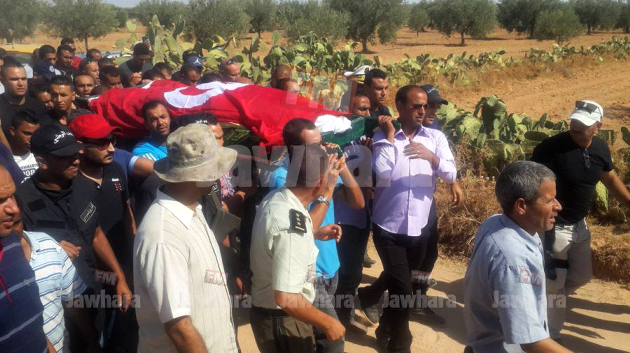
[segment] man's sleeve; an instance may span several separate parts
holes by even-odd
[[[186,258],[180,251],[170,244],[162,243],[148,245],[138,256],[142,257],[138,261],[139,267],[140,281],[144,284],[149,294],[150,302],[142,305],[153,305],[158,314],[161,322],[164,323],[179,317],[190,315],[191,311],[191,305],[190,294],[188,284],[188,266]]]
[[[438,134],[436,134],[436,155],[439,157],[440,161],[439,165],[435,172],[441,179],[448,183],[454,183],[457,177],[457,169],[455,164],[455,160],[446,138],[444,134],[438,131]]]
[[[543,141],[535,147],[531,159],[531,161],[539,163],[544,165],[549,168],[553,170],[553,162],[554,154],[549,149],[549,145],[548,141]]]
[[[308,274],[308,262],[310,255],[305,252],[312,248],[312,244],[309,245],[304,239],[304,235],[289,231],[288,229],[277,231],[273,238],[273,245],[272,251],[273,255],[272,272],[272,288],[275,290],[288,293],[301,293]]]
[[[498,303],[498,310],[505,342],[509,344],[524,344],[537,342],[549,338],[549,334],[546,328],[546,305],[543,309],[545,313],[539,313],[541,301],[546,302],[546,294],[542,285],[535,285],[537,274],[532,274],[527,266],[509,265],[504,263],[496,267],[489,276],[495,303]]]
[[[76,297],[80,295],[85,291],[87,287],[80,277],[75,267],[72,262],[68,257],[64,250],[59,247],[59,257],[63,264],[62,271],[61,296],[61,301],[69,301]]]
[[[379,181],[389,180],[396,161],[396,155],[395,146],[385,138],[383,134],[379,132],[380,133],[375,134],[373,148],[373,158],[372,163],[374,171]]]

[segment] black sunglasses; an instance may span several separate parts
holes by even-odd
[[[582,101],[576,101],[575,107],[580,110],[583,110],[589,113],[592,113],[597,112],[601,115],[604,115],[599,111],[599,107],[591,103],[586,102]]]
[[[116,138],[115,136],[113,137],[105,138],[103,139],[86,141],[85,143],[86,147],[96,148],[102,151],[106,150],[109,146],[110,144],[114,146],[116,146]]]
[[[583,156],[583,161],[585,169],[590,169],[591,166],[590,155],[587,149],[584,149],[582,154]]]

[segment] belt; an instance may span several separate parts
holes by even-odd
[[[271,309],[263,308],[255,306],[252,306],[252,311],[254,311],[261,315],[276,318],[285,317],[289,317],[289,313],[288,315],[284,310],[280,309]]]

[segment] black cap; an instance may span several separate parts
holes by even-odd
[[[426,93],[428,98],[428,102],[432,104],[438,103],[439,104],[447,104],[448,106],[448,101],[443,98],[440,94],[437,88],[430,84],[426,84],[421,86],[421,87]]]
[[[77,141],[69,128],[65,126],[55,123],[52,124],[44,125],[33,134],[31,140],[31,151],[36,155],[52,154],[58,157],[69,157],[78,153],[82,149],[83,145]]]

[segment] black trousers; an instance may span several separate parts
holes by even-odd
[[[389,295],[384,304],[383,312],[377,330],[377,335],[390,337],[388,348],[388,353],[409,353],[412,341],[412,337],[409,327],[410,308],[414,306],[416,299],[413,295],[413,290],[411,280],[411,270],[418,269],[424,258],[428,236],[411,236],[391,233],[374,224],[373,229],[373,239],[379,256],[384,267],[384,271],[373,285],[362,290],[362,294],[368,302],[377,303],[383,292],[383,288],[388,289]]]
[[[348,325],[350,320],[353,316],[355,293],[362,279],[363,263],[364,256],[368,241],[370,232],[370,228],[364,229],[348,225],[341,225],[343,236],[337,245],[337,249],[339,257],[340,265],[338,273],[339,278],[336,293],[335,291],[336,303],[339,304],[336,308],[338,318],[342,324]]]
[[[431,206],[427,225],[421,230],[422,236],[427,236],[426,250],[424,258],[420,264],[418,270],[427,274],[427,278],[432,271],[438,258],[438,242],[439,240],[438,227],[437,200],[434,198]],[[421,289],[422,294],[426,294],[427,288],[426,284],[414,284],[413,286],[414,290]]]

